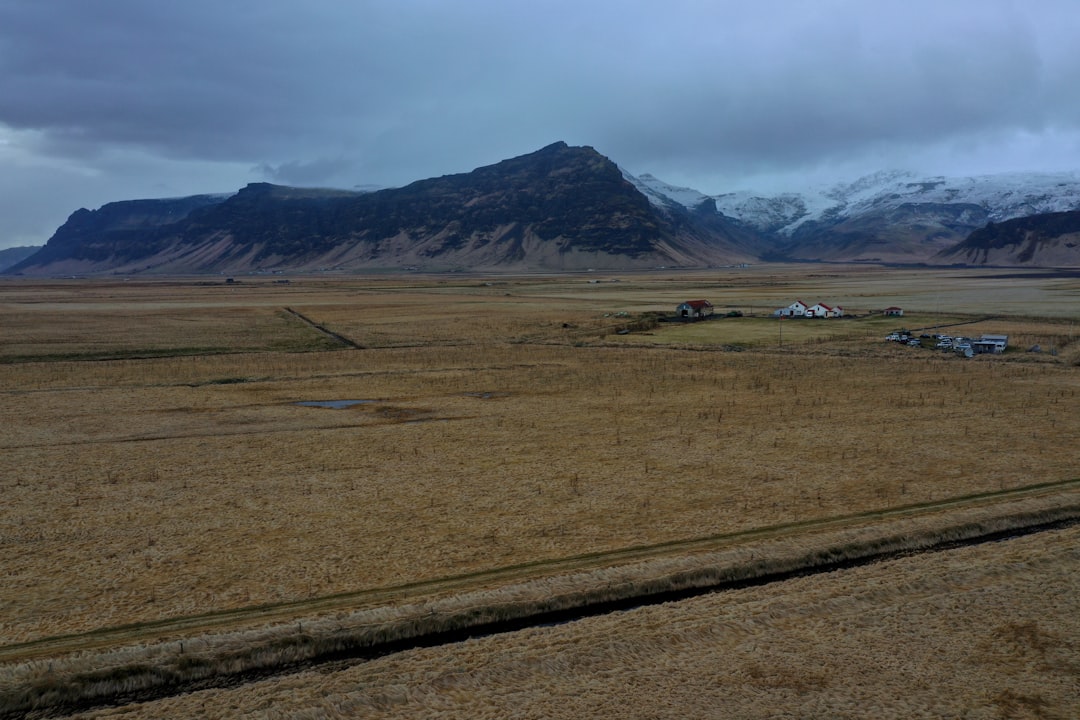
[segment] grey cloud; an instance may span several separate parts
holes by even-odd
[[[391,185],[474,168],[560,140],[594,146],[627,168],[719,191],[756,176],[895,164],[928,158],[991,167],[993,147],[1029,147],[1030,156],[1080,164],[1072,139],[1080,132],[1080,55],[1074,50],[1080,18],[1071,0],[934,0],[859,2],[852,0],[759,0],[755,3],[533,0],[368,0],[348,4],[333,0],[246,0],[155,3],[138,0],[0,0],[0,130],[23,130],[21,152],[98,173],[99,185],[156,187],[181,167],[200,170],[213,188],[246,175],[294,184]],[[109,162],[118,153],[138,153],[148,160],[125,179]],[[1063,143],[1073,155],[1048,150]]]
[[[278,165],[262,164],[253,169],[273,183],[289,185],[308,186],[324,184],[335,178],[342,178],[351,167],[351,163],[341,158],[331,159],[321,158],[309,162],[293,161],[282,163]]]

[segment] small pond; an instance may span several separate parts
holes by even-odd
[[[335,400],[305,401],[295,402],[294,405],[308,407],[314,407],[336,409],[345,409],[357,405],[370,403],[375,401],[363,399],[364,400]]]

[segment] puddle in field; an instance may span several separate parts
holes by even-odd
[[[308,407],[314,407],[336,409],[343,409],[362,404],[367,404],[375,401],[363,399],[361,400],[335,400],[313,401],[305,401],[295,402],[294,405]]]

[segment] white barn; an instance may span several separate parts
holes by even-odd
[[[798,300],[788,306],[774,311],[773,315],[777,317],[801,317],[806,315],[808,306],[800,300]]]
[[[826,318],[839,317],[843,316],[843,308],[838,306],[834,307],[819,303],[805,310],[806,317]]]

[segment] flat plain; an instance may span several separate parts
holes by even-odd
[[[0,513],[0,647],[114,627],[384,588],[632,547],[661,544],[1076,478],[1080,459],[1080,278],[1066,273],[765,266],[707,272],[515,277],[419,276],[208,279],[6,281],[0,285],[0,401],[5,421],[0,467],[4,505]],[[1003,355],[971,358],[883,342],[884,334],[900,326],[930,334],[1008,333],[1012,349]],[[778,322],[770,312],[797,299],[844,305],[844,319]],[[722,317],[696,323],[658,322],[681,301],[708,298]],[[1076,630],[1057,632],[1076,663]],[[885,318],[878,311],[891,304],[905,307],[904,318]],[[337,409],[297,403],[355,401]],[[1075,553],[1057,559],[1075,574]]]

